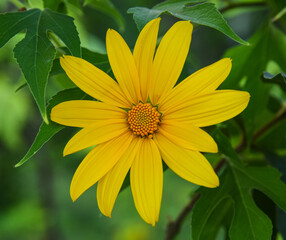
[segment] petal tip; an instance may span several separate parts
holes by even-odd
[[[220,184],[218,176],[215,174],[215,178],[213,182],[211,183],[210,188],[215,188],[219,187]]]
[[[71,149],[69,142],[70,144],[70,140],[66,145],[63,151],[63,155],[64,157],[68,155],[73,153],[72,148]]]
[[[75,202],[78,198],[80,196],[76,196],[70,189],[70,196],[73,202]]]
[[[215,142],[214,150],[213,148],[214,153],[218,153],[218,147],[216,143]]]
[[[55,118],[55,109],[54,111],[55,107],[53,107],[50,113],[50,118],[53,122]]]
[[[66,156],[69,155],[66,149],[67,148],[64,148],[63,155],[64,158]]]

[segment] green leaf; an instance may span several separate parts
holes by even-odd
[[[219,128],[216,128],[215,130],[211,132],[211,135],[218,144],[218,146],[219,152],[224,154],[230,162],[231,164],[232,162],[232,161],[240,163],[241,161],[237,154],[233,148],[230,142],[227,137],[223,134]]]
[[[286,36],[273,25],[266,22],[250,39],[249,41],[251,45],[247,47],[245,46],[240,46],[229,49],[224,55],[226,57],[231,57],[233,62],[233,66],[230,74],[220,87],[223,89],[241,88],[249,92],[251,96],[249,104],[245,111],[242,114],[249,144],[251,143],[254,132],[262,126],[265,125],[265,119],[261,118],[261,114],[266,110],[269,98],[269,94],[270,86],[261,82],[261,77],[266,68],[270,60],[275,61],[283,71],[286,71],[286,57],[285,53],[286,43]]]
[[[286,182],[286,158],[278,155],[277,154],[273,152],[263,151],[264,153],[265,158],[270,164],[278,169],[283,175],[281,178],[281,179],[285,184]],[[277,228],[283,237],[283,239],[286,239],[286,212],[284,212],[280,209],[277,209],[277,223],[276,221]]]
[[[213,240],[217,239],[217,234],[221,227],[225,227],[228,229],[231,222],[231,219],[233,211],[233,201],[229,196],[225,196],[221,199],[220,200],[220,195],[217,195],[217,204],[213,205],[212,209],[207,217],[207,221],[205,221],[204,227],[200,229],[196,224],[199,224],[203,222],[199,223],[195,221],[193,221],[193,235],[199,236],[198,238],[194,237],[193,238],[194,240],[196,239],[209,240]],[[193,219],[197,217],[197,213],[196,204],[194,210],[196,212],[194,217],[193,215]]]
[[[108,73],[112,70],[111,69],[108,59],[108,58],[106,54],[97,53],[89,50],[85,48],[81,48],[82,54],[82,58],[91,63],[105,72]],[[54,60],[52,69],[51,70],[50,75],[54,75],[62,73],[64,73],[64,72],[60,65],[59,59],[58,58]],[[61,50],[65,52],[65,54],[69,55],[70,53],[67,48],[61,48]]]
[[[124,19],[121,14],[116,8],[110,0],[85,0],[84,5],[89,5],[98,10],[113,18],[116,22],[118,24],[119,28],[120,31],[124,31],[125,27],[125,23]]]
[[[280,86],[285,92],[286,90],[286,75],[282,73],[280,73],[276,75],[275,76],[267,72],[264,72],[262,78],[263,82],[267,83],[276,84]]]
[[[111,69],[108,58],[106,54],[103,54],[91,51],[85,48],[82,48],[82,55],[83,59],[84,59],[91,63],[102,70],[102,71],[107,72],[107,73],[111,71]]]
[[[20,162],[15,165],[15,167],[19,167],[32,157],[35,153],[37,153],[46,142],[57,133],[65,127],[65,126],[57,124],[57,123],[50,121],[48,125],[44,122],[43,122],[35,139],[32,145],[26,154],[21,160]],[[87,95],[78,88],[72,88],[74,89],[69,89],[58,92],[55,96],[53,96],[49,102],[47,109],[48,113],[48,117],[49,116],[51,109],[56,105],[62,102],[72,100],[76,100],[83,99]]]
[[[59,37],[65,44],[73,56],[81,56],[80,47],[80,41],[75,26],[71,17],[54,12],[48,9],[42,11],[38,9],[33,9],[28,11],[5,13],[0,15],[0,47],[6,44],[7,41],[19,32],[26,29],[26,34],[24,39],[18,43],[14,49],[14,53],[18,63],[26,79],[28,85],[38,106],[42,116],[45,122],[48,122],[46,111],[46,106],[45,91],[48,77],[56,51],[49,39],[47,34],[50,30]]]
[[[284,114],[285,115],[284,120],[283,120],[278,123],[268,131],[259,138],[255,143],[255,145],[256,145],[261,149],[272,151],[279,150],[285,150],[286,142],[285,134],[286,130],[286,115]]]
[[[251,45],[247,47],[243,46],[240,46],[229,49],[224,56],[232,58],[233,66],[229,76],[228,77],[221,86],[222,89],[228,89],[239,88],[242,83],[242,89],[248,91],[251,97],[248,106],[242,114],[247,135],[248,143],[249,145],[255,130],[265,123],[261,123],[264,119],[260,119],[260,114],[265,110],[269,96],[269,86],[266,86],[261,80],[261,76],[266,67],[269,60],[269,53],[271,45],[271,33],[268,22],[252,36],[249,41]],[[243,85],[241,80],[247,81]]]
[[[61,0],[43,0],[44,8],[48,8],[53,10],[56,11],[57,11],[58,8],[60,3],[61,3]]]
[[[183,0],[177,1],[173,0],[169,0],[159,4],[150,9],[142,7],[136,7],[128,9],[128,13],[133,13],[133,17],[136,23],[139,30],[140,30],[151,20],[158,17],[163,13],[170,14],[175,17],[184,20],[189,20],[193,23],[195,23],[213,28],[221,32],[235,41],[244,45],[248,45],[248,43],[235,34],[225,20],[220,12],[218,11],[213,3],[200,1],[196,0],[191,1]]]
[[[270,45],[270,49],[269,54],[270,54],[270,58],[278,64],[283,72],[286,73],[286,56],[285,52],[286,46],[286,34],[276,27],[274,26],[276,25],[272,25],[270,29],[271,33],[270,31],[271,36],[269,44]],[[285,17],[285,23],[286,21],[286,15]]]
[[[272,229],[272,225],[270,220],[256,205],[252,197],[251,191],[255,189],[264,193],[278,205],[282,209],[286,212],[286,185],[280,180],[281,174],[278,170],[267,166],[255,167],[245,166],[241,163],[235,160],[231,160],[230,164],[220,179],[221,184],[219,188],[215,189],[209,189],[203,188],[201,191],[201,197],[194,207],[192,219],[193,239],[196,240],[203,240],[204,232],[209,230],[208,223],[211,219],[212,214],[216,211],[217,207],[226,199],[230,199],[233,203],[233,209],[228,210],[230,215],[233,212],[229,234],[231,240],[239,240],[243,239],[254,240],[267,240],[271,239]],[[225,139],[219,142],[216,138],[220,150],[221,149],[227,149],[222,147],[225,143]],[[223,152],[226,156],[231,157],[227,150]]]

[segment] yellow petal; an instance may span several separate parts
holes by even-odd
[[[109,141],[96,146],[93,150],[91,150],[81,163],[77,169],[73,177],[70,188],[70,194],[73,201],[74,201],[85,191],[93,185],[107,173],[118,161],[128,148],[132,140],[133,136],[129,130],[120,136]]]
[[[155,50],[156,46],[158,31],[159,29],[160,17],[149,22],[143,29],[140,33],[136,42],[133,53],[134,59],[138,70],[142,100],[144,102],[148,101],[147,100],[150,83],[150,78],[153,60]]]
[[[113,119],[109,120],[103,120],[95,123],[89,126],[84,128],[72,137],[66,145],[63,154],[65,156],[89,147],[108,141],[118,136],[123,133],[127,130],[129,126],[125,119]]]
[[[196,126],[202,127],[216,124],[232,118],[240,113],[247,107],[249,100],[250,96],[248,92],[231,90],[218,90],[208,94],[202,96],[198,95],[188,102],[180,104],[176,106],[167,114],[164,117],[165,120],[176,119],[176,120],[187,121]]]
[[[175,144],[179,146],[187,149],[194,150],[202,152],[219,152],[216,144],[212,137],[207,133],[199,128],[187,122],[182,122],[174,120],[165,120],[167,121],[162,120],[160,127],[159,132]]]
[[[155,225],[159,218],[159,214],[161,202],[162,193],[163,185],[163,173],[161,156],[157,147],[153,140],[148,138],[143,140],[142,145],[138,154],[131,167],[130,176],[131,183],[131,188],[136,208],[143,220],[150,224]]]
[[[96,99],[100,100],[104,102],[112,105],[126,108],[130,107],[130,102],[127,101],[122,91],[117,83],[104,72],[96,67],[90,63],[80,58],[75,57],[71,56],[64,56],[64,58],[60,58],[60,63],[62,67],[70,79],[80,88],[85,92]]]
[[[136,156],[141,145],[142,138],[137,137],[132,140],[130,145],[127,150],[117,163],[104,177],[99,180],[97,187],[97,200],[99,208],[105,216],[111,217],[111,213],[116,199],[118,195],[124,180]]]
[[[106,37],[106,44],[107,52],[109,60],[113,73],[124,93],[128,100],[133,103],[137,104],[139,100],[142,100],[141,96],[140,91],[139,79],[137,70],[133,56],[128,46],[125,42],[121,35],[114,30],[108,29]]]
[[[182,178],[190,182],[203,186],[211,188],[218,187],[219,185],[219,180],[217,176],[212,167],[205,157],[199,152],[186,149],[180,147],[170,141],[160,133],[157,133],[154,138],[155,141],[160,151],[162,157],[164,161],[172,171],[173,171]]]
[[[160,103],[160,98],[164,97],[163,95],[168,93],[176,83],[184,65],[189,49],[193,27],[191,23],[187,21],[179,21],[170,28],[163,38],[157,50],[154,60],[151,77],[150,94],[150,99],[154,105]]]
[[[160,109],[166,113],[168,112],[168,109],[172,109],[172,107],[182,103],[183,102],[188,102],[194,96],[198,94],[202,95],[213,91],[225,80],[229,73],[231,69],[231,58],[224,58],[208,66],[197,71],[188,77],[180,83],[173,89],[171,91],[169,95],[167,95],[160,105]]]
[[[104,103],[95,101],[81,100],[75,100],[71,101],[63,102],[54,107],[51,112],[51,120],[60,124],[68,126],[81,127],[85,127],[89,125],[102,120],[117,119],[126,119],[126,112],[120,108]]]

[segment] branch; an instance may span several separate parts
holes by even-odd
[[[195,194],[191,200],[185,207],[181,212],[175,221],[170,221],[167,226],[165,240],[172,240],[177,234],[180,231],[181,225],[183,221],[188,214],[193,208],[195,203],[199,200],[200,196],[200,194]]]
[[[283,106],[277,113],[275,117],[265,125],[256,132],[253,137],[253,142],[254,142],[258,139],[265,133],[275,125],[281,121],[281,120],[286,119],[286,106]]]
[[[167,226],[166,231],[166,235],[165,240],[172,240],[177,234],[180,230],[181,229],[181,225],[185,218],[191,211],[193,208],[195,204],[199,199],[201,195],[198,193],[196,194],[195,194],[191,200],[185,207],[181,212],[175,221],[170,221]],[[224,165],[225,165],[226,159],[224,158],[222,158],[217,164],[214,168],[214,169],[217,174]]]

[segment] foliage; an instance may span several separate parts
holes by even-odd
[[[47,9],[42,11],[38,9],[32,9],[28,11],[6,13],[0,15],[0,26],[1,30],[0,37],[0,47],[6,44],[7,41],[19,32],[25,29],[27,30],[25,38],[17,44],[14,49],[14,53],[20,67],[21,68],[35,100],[37,103],[44,120],[48,123],[46,111],[45,90],[48,77],[52,64],[53,59],[55,58],[56,50],[48,38],[49,31],[51,31],[58,36],[59,36],[69,49],[72,54],[79,57],[81,56],[80,49],[80,41],[72,19],[68,16],[57,13]]]
[[[145,24],[151,20],[160,16],[161,14],[166,13],[183,20],[189,20],[194,23],[210,27],[220,31],[234,40],[242,44],[248,45],[248,43],[236,35],[227,23],[219,11],[218,11],[213,3],[195,0],[191,1],[185,0],[176,1],[170,0],[159,4],[150,9],[139,7],[132,8],[127,11],[134,14],[134,19],[140,31],[143,28]]]
[[[219,146],[220,159],[215,159],[214,155],[206,155],[217,164],[215,168],[220,174],[220,187],[214,189],[200,188],[195,192],[193,187],[191,194],[184,189],[190,202],[185,209],[182,201],[177,207],[176,214],[183,209],[179,217],[168,223],[166,239],[174,239],[186,217],[192,220],[186,231],[195,240],[232,239],[263,240],[278,239],[279,234],[286,239],[285,231],[286,207],[285,165],[286,127],[286,53],[286,5],[283,0],[267,1],[236,0],[224,1],[182,0],[153,1],[143,2],[138,0],[133,2],[123,1],[121,6],[117,1],[105,0],[42,0],[42,5],[32,0],[28,1],[7,0],[0,4],[3,13],[0,14],[0,50],[4,53],[0,56],[1,90],[1,112],[10,113],[1,115],[0,138],[6,151],[17,160],[22,159],[14,166],[19,167],[30,159],[40,157],[43,150],[39,151],[56,134],[65,127],[51,121],[49,116],[52,107],[63,101],[90,98],[78,88],[74,88],[59,64],[59,57],[65,54],[81,57],[113,76],[104,48],[100,53],[92,51],[92,46],[81,42],[89,43],[95,39],[100,47],[105,37],[100,35],[100,30],[110,28],[114,23],[121,33],[126,35],[128,42],[133,42],[139,33],[134,28],[141,30],[147,22],[160,16],[164,32],[174,21],[189,20],[194,24],[195,30],[193,34],[194,44],[202,48],[201,56],[190,52],[183,74],[188,74],[194,71],[199,65],[205,66],[211,62],[205,61],[209,56],[213,58],[230,57],[233,65],[230,75],[220,88],[244,90],[250,93],[251,99],[248,107],[241,115],[214,128],[207,128]],[[31,146],[22,158],[11,153],[12,146],[19,144],[21,130],[29,119],[29,101],[25,93],[30,92],[41,114],[41,125]],[[29,217],[29,222],[44,221],[44,214],[40,208],[18,203],[17,209],[21,212],[33,210],[36,214],[35,220]],[[8,80],[19,78],[14,69],[20,69],[25,80],[18,83]],[[10,229],[0,215],[0,239],[2,229]],[[88,32],[85,24],[95,29],[96,37]],[[13,66],[12,47],[18,67]],[[94,16],[105,20],[93,23]],[[123,188],[127,188],[130,184],[127,177]],[[202,40],[207,34],[209,46],[203,45],[208,41]],[[36,231],[42,231],[43,226],[39,223]],[[265,199],[270,199],[271,210]],[[214,53],[206,51],[204,49],[214,49]],[[177,190],[175,186],[171,192],[176,194]],[[61,156],[56,152],[54,158]],[[14,211],[11,218],[16,219]],[[10,13],[5,9],[13,9]],[[192,210],[193,215],[187,214]],[[12,92],[12,88],[18,91]],[[30,161],[26,166],[34,162]],[[132,16],[134,20],[131,25]]]

